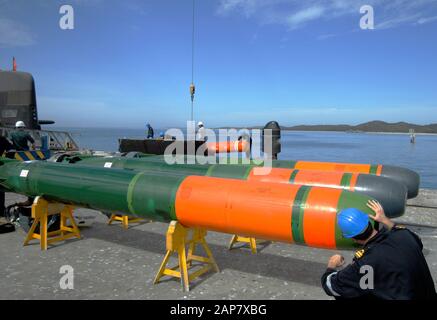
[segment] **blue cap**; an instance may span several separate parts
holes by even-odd
[[[341,211],[338,216],[337,221],[342,233],[345,238],[351,238],[363,233],[366,229],[369,223],[369,218],[367,214],[357,209],[353,208],[348,208]]]
[[[165,133],[164,135],[164,132],[160,132],[159,136],[160,134],[160,137],[164,137]]]

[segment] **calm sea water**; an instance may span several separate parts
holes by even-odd
[[[437,135],[417,135],[415,144],[410,144],[408,135],[325,132],[289,132],[283,131],[281,140],[283,149],[279,155],[279,159],[324,161],[389,164],[406,167],[418,172],[421,177],[421,187],[437,189]],[[145,131],[138,129],[107,129],[61,128],[72,133],[80,147],[95,150],[118,151],[118,139],[126,137],[133,138],[144,138]],[[155,134],[159,133],[159,128]]]

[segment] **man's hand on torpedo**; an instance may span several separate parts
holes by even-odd
[[[390,230],[394,225],[394,223],[386,216],[383,208],[380,203],[374,200],[369,200],[367,204],[367,206],[375,212],[375,216],[369,215],[370,218],[375,221],[383,224]]]

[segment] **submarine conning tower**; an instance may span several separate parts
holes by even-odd
[[[25,122],[27,129],[40,130],[41,128],[38,119],[34,78],[30,73],[14,71],[0,71],[0,126],[5,127],[14,127],[16,122],[20,120]]]

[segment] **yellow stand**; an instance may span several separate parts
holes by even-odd
[[[73,208],[72,206],[59,203],[51,203],[40,197],[36,197],[32,206],[32,217],[34,220],[25,240],[23,246],[27,245],[32,240],[37,238],[40,242],[41,250],[47,250],[48,244],[68,239],[74,237],[80,238],[80,232],[75,222],[73,215]],[[61,216],[60,229],[52,232],[47,232],[48,217],[55,214],[60,214]],[[39,224],[39,234],[34,232]],[[70,227],[67,223],[68,219],[70,223]]]
[[[135,223],[145,220],[141,218],[137,218],[126,215],[112,214],[108,222],[108,225],[112,224],[112,222],[116,221],[120,221],[125,229],[128,229],[129,227],[129,223]]]
[[[210,249],[206,242],[205,238],[207,233],[206,229],[188,229],[184,227],[176,221],[172,221],[169,226],[166,238],[166,253],[159,270],[154,280],[154,284],[158,283],[163,276],[168,276],[182,279],[181,280],[181,285],[185,291],[189,291],[189,286],[190,282],[212,269],[219,273],[219,269],[213,257]],[[167,268],[168,261],[172,253],[177,253],[179,263],[175,267]],[[194,254],[197,245],[202,245],[208,257],[199,256]],[[192,261],[197,261],[203,264],[201,268],[193,273],[189,274],[188,270],[197,267],[192,265]],[[186,246],[189,246],[187,255],[186,251]]]
[[[227,249],[231,250],[233,249],[235,244],[238,243],[248,243],[251,249],[251,252],[254,254],[258,253],[257,252],[257,241],[255,238],[251,237],[245,237],[237,235],[233,235],[229,244],[229,248]]]

